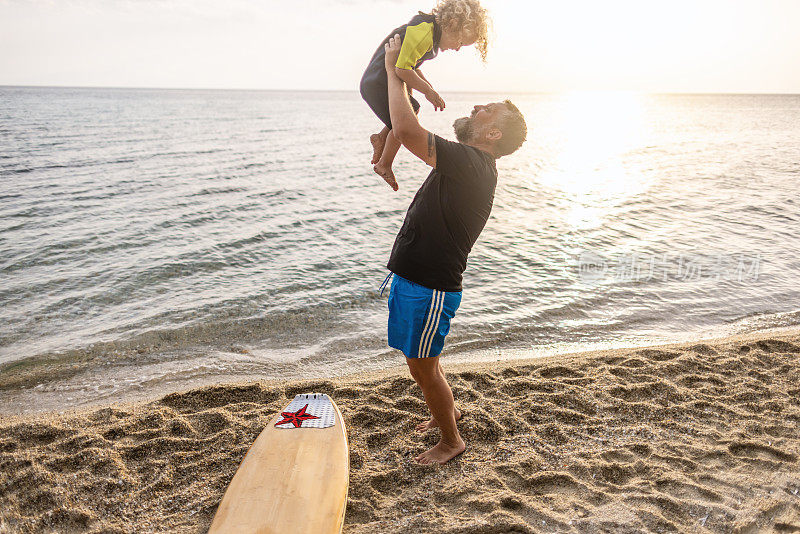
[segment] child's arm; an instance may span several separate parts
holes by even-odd
[[[432,86],[413,69],[406,69],[395,67],[395,72],[407,86],[424,94],[433,91]]]
[[[407,28],[401,43],[401,47],[396,60],[393,64],[394,71],[400,79],[410,88],[419,91],[425,95],[427,100],[433,104],[436,109],[444,109],[444,102],[428,81],[419,75],[415,68],[420,59],[433,47],[433,24],[424,22]],[[390,66],[387,63],[387,74],[390,74],[389,70]]]
[[[432,85],[427,79],[424,75],[420,68],[416,68],[415,71],[419,77],[427,83],[432,87]]]
[[[437,94],[439,93],[434,91],[436,94],[437,100],[436,102],[430,101],[435,107],[443,110],[445,107],[445,103],[443,99]],[[415,69],[418,76],[432,87],[432,85],[427,79],[419,68]]]
[[[444,109],[444,102],[438,94],[428,82],[417,73],[419,72],[412,69],[403,69],[395,66],[394,70],[398,77],[409,87],[423,93],[428,101],[432,103],[437,110]]]
[[[414,113],[408,97],[406,87],[400,78],[390,68],[398,56],[401,40],[397,33],[388,42],[384,47],[386,53],[385,64],[387,68],[389,107],[393,134],[404,146],[430,166],[436,167],[436,151],[434,135],[422,128],[417,117]]]

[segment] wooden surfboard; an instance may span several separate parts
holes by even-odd
[[[339,409],[327,394],[298,394],[288,406],[272,419],[250,448],[225,493],[210,527],[209,534],[340,534],[343,525],[349,480],[349,453],[345,427]]]

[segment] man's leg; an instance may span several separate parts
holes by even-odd
[[[434,417],[431,417],[431,419],[425,422],[418,424],[416,428],[416,432],[423,432],[433,428],[439,427],[438,423]],[[456,421],[460,420],[462,415],[459,409],[454,407],[454,416]],[[446,376],[443,369],[441,365],[441,360],[438,356],[436,359],[439,360],[439,372],[446,380]]]
[[[419,455],[417,461],[423,464],[438,463],[443,464],[465,450],[465,444],[457,429],[454,411],[454,400],[451,388],[447,383],[441,369],[438,356],[425,358],[406,358],[411,374],[422,390],[427,405],[434,419],[439,422],[442,434],[440,440],[435,446]]]

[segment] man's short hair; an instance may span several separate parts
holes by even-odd
[[[503,102],[507,109],[505,113],[499,118],[496,125],[502,133],[502,137],[495,145],[495,154],[499,157],[511,154],[521,147],[526,139],[527,133],[527,128],[524,117],[518,108],[508,99]]]

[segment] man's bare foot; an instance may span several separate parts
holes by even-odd
[[[465,444],[460,437],[457,444],[449,444],[441,440],[432,448],[420,454],[416,459],[417,462],[421,464],[429,464],[436,463],[443,464],[461,453],[465,450]]]
[[[416,432],[424,432],[432,428],[439,427],[438,422],[432,417],[429,421],[421,423],[416,426]],[[462,415],[460,411],[455,407],[455,420],[459,421]]]
[[[392,170],[391,167],[387,168],[383,167],[376,163],[373,168],[374,172],[381,176],[392,188],[396,192],[398,189],[398,185]]]
[[[372,159],[371,163],[374,164],[378,163],[383,152],[384,147],[386,142],[386,137],[379,134],[372,134],[370,137],[370,141],[372,145],[374,150]]]

